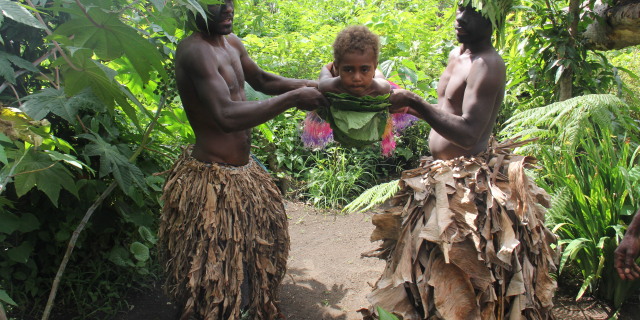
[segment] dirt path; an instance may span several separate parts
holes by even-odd
[[[312,208],[298,203],[286,202],[286,208],[289,219],[289,228],[291,239],[291,247],[287,274],[280,288],[280,306],[287,320],[351,320],[362,319],[356,311],[360,308],[368,306],[366,296],[384,268],[384,262],[375,258],[361,258],[359,254],[376,248],[376,244],[368,241],[373,227],[370,221],[371,214],[336,215],[323,213]],[[150,291],[142,293],[130,301],[130,310],[114,318],[118,320],[177,320],[177,310],[162,293],[161,289],[157,287]],[[571,320],[576,319],[607,319],[606,306],[593,299],[584,299],[577,303],[570,296],[557,296],[554,300],[555,305],[554,313],[558,319]],[[640,319],[640,305],[636,296],[630,298],[623,311],[619,319]]]
[[[287,203],[287,212],[290,218],[291,248],[287,275],[280,289],[281,307],[288,319],[303,320],[338,319],[343,320],[362,319],[355,310],[368,306],[366,296],[384,268],[384,262],[376,258],[361,258],[360,253],[377,248],[369,239],[373,226],[370,221],[370,214],[332,215],[322,215],[298,203]]]

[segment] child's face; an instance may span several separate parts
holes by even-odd
[[[351,94],[356,95],[361,94],[368,89],[372,82],[374,77],[377,64],[373,50],[367,50],[361,53],[357,51],[344,54],[339,64],[336,65],[338,74],[341,79],[341,84],[344,89]]]

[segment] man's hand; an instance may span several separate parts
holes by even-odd
[[[628,232],[614,253],[614,265],[617,272],[621,279],[626,280],[634,280],[640,278],[640,267],[635,262],[636,257],[640,254],[640,238]]]
[[[390,97],[390,103],[393,105],[389,109],[391,113],[398,113],[397,109],[398,110],[411,105],[415,102],[422,100],[419,96],[412,92],[404,89],[394,89]]]
[[[299,109],[307,111],[311,111],[321,107],[326,107],[329,105],[329,101],[322,94],[319,90],[313,87],[304,87],[293,91],[296,95],[296,105]]]

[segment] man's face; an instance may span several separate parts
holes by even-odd
[[[207,15],[208,21],[207,19],[208,26],[210,33],[215,34],[225,35],[230,34],[233,30],[233,26],[234,6],[232,0],[225,0],[223,4],[213,5],[207,6],[208,13]]]
[[[465,6],[459,5],[455,23],[456,37],[460,43],[474,43],[491,38],[492,26],[489,20],[482,16],[482,14],[470,6]]]

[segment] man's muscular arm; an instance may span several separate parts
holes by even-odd
[[[223,131],[230,132],[248,129],[268,121],[287,109],[296,106],[312,109],[329,104],[317,89],[300,85],[296,89],[266,100],[258,101],[236,101],[232,99],[228,84],[219,71],[220,63],[208,45],[200,45],[196,43],[185,49],[184,56],[178,61],[183,69],[188,75],[195,89],[201,107],[206,108],[212,119]],[[293,84],[289,87],[293,90]]]
[[[458,115],[443,110],[439,107],[428,103],[414,93],[404,90],[394,90],[391,102],[396,106],[408,105],[417,113],[419,117],[427,121],[436,132],[449,141],[462,148],[469,149],[476,145],[486,127],[492,124],[493,109],[500,92],[504,87],[505,76],[503,72],[497,72],[498,66],[490,66],[484,59],[477,59],[473,64],[470,70],[462,103],[462,113]],[[445,103],[446,96],[439,99],[439,104]]]
[[[278,95],[296,89],[306,87],[318,87],[317,81],[301,79],[293,79],[284,77],[267,72],[261,69],[249,56],[244,46],[239,38],[232,34],[227,37],[230,44],[231,44],[240,52],[240,58],[246,81],[256,90],[269,95]]]

